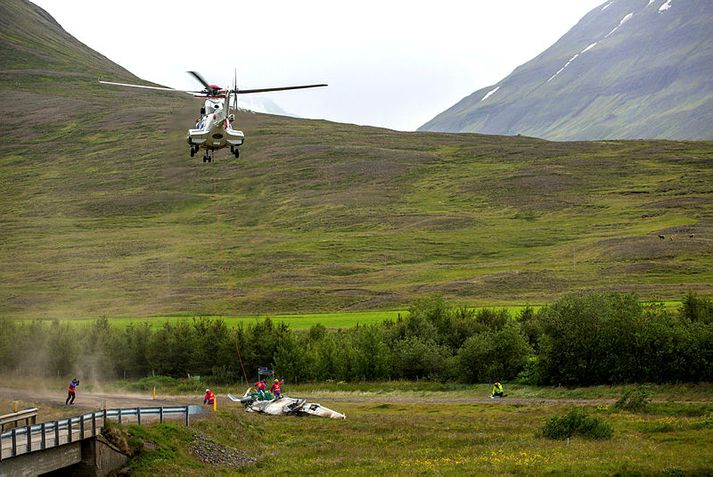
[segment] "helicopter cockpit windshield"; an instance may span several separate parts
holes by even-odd
[[[213,100],[206,100],[205,103],[205,108],[206,114],[211,114],[215,113],[221,109],[221,105],[220,102]]]

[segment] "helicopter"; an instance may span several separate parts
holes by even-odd
[[[215,84],[209,84],[198,72],[188,71],[195,79],[203,85],[204,89],[196,91],[184,90],[162,87],[112,82],[99,80],[102,84],[191,94],[195,97],[205,98],[204,104],[200,111],[200,115],[193,128],[188,129],[187,139],[190,149],[190,156],[194,157],[201,148],[205,150],[202,162],[212,162],[214,151],[228,147],[236,159],[240,157],[240,147],[244,142],[244,135],[242,131],[232,128],[238,106],[237,96],[241,94],[248,94],[322,87],[329,86],[325,84],[316,84],[293,86],[253,89],[238,89],[236,78],[232,89],[225,89]]]

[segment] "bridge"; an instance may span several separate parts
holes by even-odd
[[[37,424],[18,427],[0,434],[0,477],[31,476],[62,470],[62,475],[93,476],[104,476],[127,461],[128,457],[100,435],[108,421],[140,424],[179,418],[187,427],[190,423],[191,406],[172,406],[170,407],[146,407],[111,409],[106,409],[73,417]]]

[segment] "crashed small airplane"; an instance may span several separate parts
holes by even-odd
[[[246,412],[257,412],[272,415],[312,415],[336,419],[346,419],[345,415],[325,407],[317,403],[310,403],[305,399],[300,399],[283,396],[281,398],[268,400],[260,400],[258,394],[250,389],[241,397],[236,397],[230,394],[226,395],[234,402],[239,402],[244,405]]]

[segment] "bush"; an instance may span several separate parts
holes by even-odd
[[[552,439],[565,439],[577,435],[584,437],[595,439],[610,439],[613,435],[613,429],[611,425],[600,418],[595,416],[589,416],[584,410],[575,408],[564,416],[556,416],[552,418],[546,423],[541,432],[544,437]]]
[[[651,401],[651,397],[654,393],[646,386],[639,386],[625,391],[614,406],[615,409],[628,411],[631,412],[642,412],[646,410]]]
[[[468,338],[458,352],[458,359],[461,371],[467,382],[471,383],[500,381],[513,379],[523,370],[531,353],[531,348],[525,339],[520,333],[520,324],[511,320],[500,331],[488,331],[477,334]]]
[[[694,428],[697,429],[706,429],[713,428],[713,414],[708,414],[708,415],[704,417],[700,420],[694,424]]]

